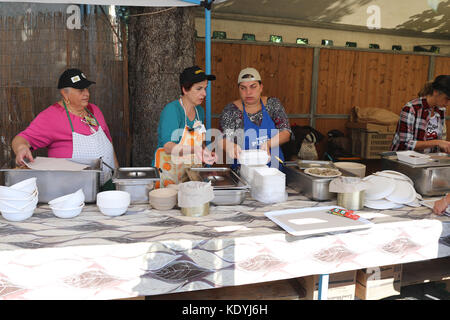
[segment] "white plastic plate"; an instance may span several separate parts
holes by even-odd
[[[365,190],[365,199],[370,200],[378,200],[384,198],[393,192],[395,188],[395,180],[387,177],[377,176],[372,175],[362,179],[370,183],[371,187]]]
[[[373,175],[386,177],[394,179],[407,181],[410,182],[411,185],[414,185],[413,181],[407,176],[404,174],[396,171],[390,170],[383,170],[385,171],[380,171],[373,174]]]
[[[387,209],[395,209],[403,207],[403,205],[401,204],[395,203],[391,201],[384,199],[381,199],[377,200],[365,200],[364,202],[364,206],[365,206],[372,209],[382,209],[380,210]]]
[[[416,199],[416,192],[413,186],[409,183],[405,181],[399,180],[395,180],[395,187],[394,191],[390,194],[386,196],[386,199],[396,203],[404,204],[412,202]]]

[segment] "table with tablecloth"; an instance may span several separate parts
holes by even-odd
[[[357,231],[338,232],[305,236],[292,236],[266,217],[265,212],[279,210],[334,205],[336,201],[320,202],[312,201],[290,190],[288,201],[276,204],[264,204],[248,198],[239,206],[211,206],[209,215],[201,217],[184,217],[178,209],[160,211],[153,209],[147,204],[131,205],[125,215],[114,217],[104,216],[94,204],[87,204],[79,216],[69,219],[61,219],[54,216],[48,205],[40,204],[32,217],[22,222],[10,222],[0,217],[0,299],[117,299],[233,286],[322,274],[328,274],[357,269],[427,260],[450,256],[450,217],[433,215],[427,207],[404,207],[393,210],[375,210],[364,208],[360,213],[376,213],[370,220],[374,225],[370,228]]]

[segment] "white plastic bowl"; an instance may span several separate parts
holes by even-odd
[[[110,216],[118,216],[123,214],[127,211],[128,207],[128,205],[123,207],[119,207],[111,208],[103,207],[98,205],[99,210],[105,215]]]
[[[0,200],[0,211],[4,210],[9,211],[26,211],[34,207],[35,208],[36,207],[38,202],[38,198],[37,197],[23,205],[17,205],[17,200]]]
[[[129,192],[114,190],[110,190],[112,191],[105,191],[98,193],[96,198],[96,202],[99,207],[106,208],[122,208],[127,207],[130,205],[131,199]]]
[[[27,193],[31,195],[37,188],[37,182],[36,184],[37,179],[36,177],[32,177],[32,178],[27,179],[19,182],[9,187],[13,189],[22,191]]]
[[[78,216],[81,212],[85,204],[84,205],[84,201],[80,206],[73,208],[59,208],[50,206],[50,207],[55,215],[56,216],[60,218],[66,219],[67,218],[72,218]]]
[[[38,200],[38,194],[37,189],[33,194],[25,198],[6,198],[0,197],[0,201],[6,202],[7,204],[12,206],[16,208],[23,208],[33,202],[37,200]]]
[[[29,192],[24,192],[26,191],[19,190],[9,187],[4,186],[0,186],[0,198],[5,199],[25,199],[30,197],[31,196]]]
[[[26,211],[1,211],[1,214],[6,220],[16,222],[25,220],[29,218],[33,215],[35,208],[33,208]]]
[[[80,189],[76,191],[76,192],[59,197],[52,200],[47,203],[52,207],[63,209],[68,209],[78,207],[85,201],[85,196],[82,189]]]

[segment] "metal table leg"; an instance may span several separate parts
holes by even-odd
[[[319,281],[318,296],[318,300],[327,300],[327,296],[329,279],[329,274],[321,274],[323,275],[319,275]]]

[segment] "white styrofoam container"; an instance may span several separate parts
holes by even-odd
[[[268,166],[266,165],[246,165],[242,164],[240,170],[240,176],[246,180],[249,184],[251,184],[254,176],[254,171],[255,169],[264,168],[268,168]]]
[[[251,186],[251,194],[253,198],[261,202],[266,203],[275,203],[282,202],[286,201],[287,197],[286,190],[286,175],[279,170],[275,168],[258,168],[254,169],[254,174]]]
[[[396,151],[398,160],[412,164],[425,164],[429,162],[430,161],[430,157],[428,155],[409,150],[410,151]]]

